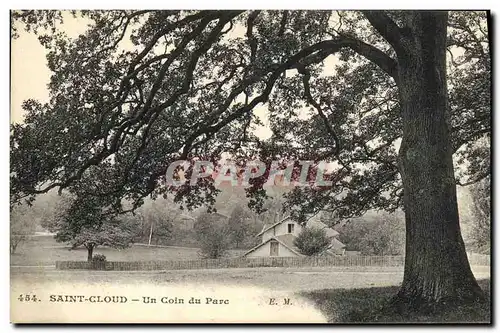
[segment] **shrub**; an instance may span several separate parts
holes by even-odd
[[[106,262],[107,260],[105,255],[101,254],[95,254],[92,259],[93,262]]]
[[[299,250],[303,255],[311,256],[319,254],[325,251],[330,246],[331,242],[326,233],[325,229],[313,227],[309,227],[303,229],[299,234],[294,242],[294,244]]]

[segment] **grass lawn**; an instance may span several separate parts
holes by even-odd
[[[320,290],[309,292],[300,292],[301,295],[313,301],[320,310],[326,317],[328,322],[355,323],[491,323],[490,294],[490,279],[477,280],[487,297],[486,302],[459,306],[450,306],[442,307],[438,310],[414,313],[414,312],[398,313],[388,305],[391,299],[398,291],[398,286],[356,289],[338,289]]]
[[[12,266],[37,265],[54,265],[56,261],[87,261],[87,251],[84,247],[72,250],[66,245],[55,241],[52,236],[40,236],[34,237],[19,246],[15,253],[10,256]],[[129,248],[121,250],[103,247],[99,247],[94,250],[94,254],[104,254],[109,261],[142,261],[165,260],[188,260],[199,259],[198,249],[194,248],[174,247],[159,247],[133,246]],[[230,250],[228,256],[236,256],[241,254],[242,250]]]

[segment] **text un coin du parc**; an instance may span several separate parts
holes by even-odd
[[[78,295],[49,295],[49,301],[55,303],[59,302],[68,303],[135,303],[154,304],[158,303],[167,304],[194,304],[217,305],[229,305],[229,299],[222,299],[214,297],[200,297],[202,298],[194,297],[187,298],[175,297],[166,297],[168,296],[157,297],[143,296],[139,298],[128,298],[125,296],[106,296],[96,295],[92,296]]]

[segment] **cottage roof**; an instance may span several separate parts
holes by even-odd
[[[320,221],[313,219],[312,219],[307,222],[307,227],[312,227],[321,229],[325,229],[327,236],[332,238],[338,236],[339,234],[337,231],[327,226],[327,225]]]
[[[259,236],[261,235],[268,230],[290,219],[290,217],[287,217],[273,224],[265,224],[262,230],[257,236]]]
[[[339,235],[339,233],[335,230],[327,226],[327,225],[320,221],[318,221],[314,219],[310,219],[306,224],[307,227],[313,227],[323,229],[325,229],[326,233],[328,237],[333,238]],[[290,220],[290,216],[285,218],[273,224],[266,224],[264,225],[262,231],[256,236],[260,236],[268,230],[288,220]]]
[[[243,256],[245,256],[263,246],[269,242],[273,240],[277,241],[288,249],[294,253],[299,256],[303,256],[299,251],[297,247],[294,245],[294,241],[297,237],[291,234],[285,234],[283,235],[275,236],[270,238],[264,242],[258,245],[246,252]]]
[[[346,247],[346,245],[341,242],[336,238],[333,238],[332,240],[331,247],[329,248],[334,249],[342,249]]]
[[[299,255],[301,255],[300,251],[294,244],[294,242],[297,237],[291,234],[282,234],[284,235],[280,235],[273,237],[289,249],[295,253]]]

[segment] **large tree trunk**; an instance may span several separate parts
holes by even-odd
[[[406,47],[409,51],[398,55],[400,100],[402,109],[403,137],[399,154],[399,163],[404,191],[404,203],[406,223],[406,253],[403,283],[397,299],[416,306],[437,302],[473,300],[483,299],[483,294],[471,271],[460,230],[455,181],[447,109],[446,62],[446,36],[447,12],[415,13],[410,23],[412,34]]]

